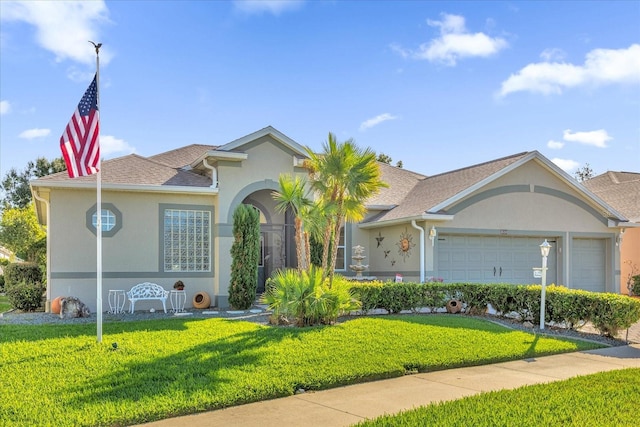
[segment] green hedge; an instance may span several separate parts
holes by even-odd
[[[517,314],[520,319],[534,321],[539,318],[541,285],[533,285],[456,283],[446,284],[441,283],[383,282],[353,283],[352,289],[362,303],[362,309],[365,313],[375,309],[383,309],[390,313],[398,313],[402,311],[415,311],[425,306],[434,311],[444,307],[449,300],[454,299],[460,300],[465,308],[465,313],[478,314],[485,313],[489,305],[494,308],[499,316]],[[572,290],[559,286],[551,285],[546,288],[545,322],[559,324],[571,328],[579,327],[590,321],[603,335],[614,336],[621,330],[629,327],[640,319],[640,301],[623,295]]]

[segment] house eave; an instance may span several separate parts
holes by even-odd
[[[158,193],[214,195],[218,195],[218,188],[186,186],[143,185],[121,184],[102,183],[102,190],[133,192],[147,192]],[[34,181],[30,183],[32,188],[45,189],[55,189],[53,188],[92,190],[96,188],[96,184],[93,182],[80,183],[74,182],[42,182]]]
[[[392,226],[402,224],[410,223],[413,221],[423,221],[440,222],[451,221],[454,219],[454,215],[438,214],[434,214],[427,213],[423,214],[410,217],[399,218],[390,220],[386,220],[378,221],[367,223],[361,223],[357,226],[362,229],[371,229]]]

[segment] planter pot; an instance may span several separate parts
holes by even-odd
[[[193,300],[193,307],[199,309],[209,308],[210,306],[211,301],[209,295],[205,292],[198,292],[194,295]]]
[[[52,314],[60,314],[61,307],[60,303],[62,298],[65,298],[61,296],[59,296],[52,300],[50,309]]]
[[[461,311],[462,307],[461,301],[453,299],[449,301],[448,301],[446,305],[446,309],[448,313],[452,313],[453,314],[458,313]]]

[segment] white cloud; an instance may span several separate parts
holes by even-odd
[[[573,160],[568,159],[553,158],[551,161],[566,172],[571,173],[579,168],[579,163]]]
[[[394,120],[398,118],[397,116],[394,116],[388,113],[384,113],[372,118],[365,121],[360,125],[360,131],[363,131],[370,128],[375,126],[385,121],[392,120]]]
[[[108,23],[108,10],[104,1],[25,1],[3,2],[1,19],[7,21],[20,21],[33,25],[36,29],[36,41],[43,48],[54,53],[58,62],[69,60],[89,65],[95,64],[95,49],[89,44],[88,40],[99,42],[100,37],[97,30],[100,24]],[[108,50],[102,49],[100,53],[101,62],[105,63],[109,62],[111,56]]]
[[[11,103],[10,105],[9,101],[3,100],[1,101],[0,102],[0,115],[4,115],[9,113],[11,110]]]
[[[235,8],[245,13],[252,14],[257,14],[265,12],[271,13],[274,15],[278,15],[283,12],[297,9],[302,6],[305,0],[234,0]]]
[[[607,147],[606,143],[614,138],[609,136],[606,130],[602,129],[593,131],[583,132],[572,132],[569,128],[563,132],[563,139],[566,141],[576,142],[587,145],[590,145],[601,148],[605,148]]]
[[[627,49],[596,49],[589,52],[586,56],[584,64],[580,65],[575,65],[562,62],[545,62],[528,64],[518,72],[502,82],[499,96],[505,96],[510,93],[522,91],[536,92],[544,94],[560,94],[564,89],[587,85],[599,85],[619,83],[640,83],[640,44],[633,44]]]
[[[45,129],[33,128],[35,129],[31,129],[21,132],[19,135],[20,138],[27,139],[31,139],[45,137],[49,135],[51,131],[49,130],[51,129]]]
[[[565,145],[564,142],[549,140],[547,144],[548,147],[552,149],[561,149]]]
[[[100,151],[102,157],[108,157],[113,154],[117,153],[123,155],[134,153],[136,151],[134,147],[130,146],[127,142],[121,139],[118,139],[113,136],[107,135],[100,135]]]
[[[431,62],[438,62],[450,66],[455,66],[458,60],[469,57],[486,57],[495,54],[508,46],[507,40],[497,37],[493,38],[484,33],[471,33],[466,29],[464,17],[458,15],[442,14],[442,21],[427,20],[428,25],[439,28],[440,37],[423,44],[414,52],[397,45],[391,45],[392,49],[404,57],[412,57],[416,59],[425,59]]]

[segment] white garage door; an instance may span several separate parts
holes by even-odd
[[[605,292],[606,285],[605,276],[606,267],[605,266],[606,259],[605,254],[605,240],[601,239],[574,239],[572,250],[571,287],[596,292]]]
[[[541,283],[541,279],[534,279],[533,274],[533,268],[542,266],[542,260],[539,247],[545,238],[534,237],[472,236],[441,235],[438,239],[437,275],[447,282],[504,283],[523,284]],[[548,259],[547,284],[557,283],[555,240],[549,239],[552,249]]]

